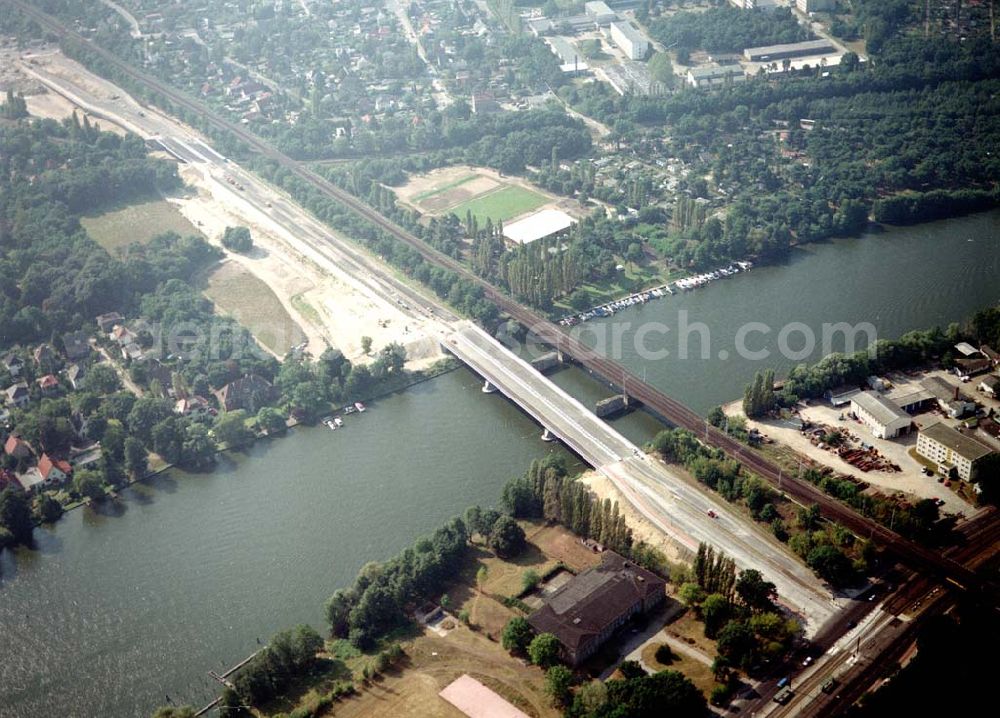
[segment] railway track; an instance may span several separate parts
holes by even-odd
[[[783,474],[779,468],[723,432],[707,424],[704,419],[690,408],[637,378],[617,361],[601,356],[542,316],[505,295],[492,285],[474,274],[456,260],[436,250],[415,236],[388,220],[362,201],[273,147],[237,124],[226,119],[201,103],[132,65],[68,28],[61,22],[21,0],[0,0],[14,7],[63,40],[76,43],[96,54],[131,80],[151,89],[179,107],[196,114],[214,128],[235,136],[253,150],[343,205],[416,252],[426,261],[449,270],[483,289],[485,296],[544,342],[564,353],[589,371],[620,387],[623,392],[640,401],[669,422],[703,437],[705,442],[720,448],[801,504],[817,504],[826,518],[839,522],[857,535],[876,539],[906,564],[937,577],[949,579],[962,589],[981,591],[985,585],[975,573],[953,560],[931,551],[856,513],[807,482]]]

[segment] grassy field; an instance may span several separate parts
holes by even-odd
[[[221,312],[231,316],[248,329],[265,347],[282,357],[291,346],[298,344],[307,338],[297,323],[293,320],[270,287],[237,263],[231,261],[223,264],[208,278],[205,294],[213,301]]]
[[[673,670],[682,673],[691,680],[700,691],[708,698],[716,682],[710,666],[705,665],[705,663],[671,648],[672,658],[669,663],[662,663],[656,660],[655,655],[657,649],[661,644],[651,643],[642,650],[642,659],[649,667],[658,671],[663,670]]]
[[[464,220],[470,210],[482,226],[488,217],[492,219],[494,223],[498,221],[506,221],[548,203],[548,198],[538,193],[516,185],[507,185],[502,188],[477,197],[469,201],[451,208],[450,212]]]
[[[146,243],[156,236],[171,231],[183,236],[194,235],[202,235],[199,229],[189,222],[175,206],[164,200],[153,200],[136,204],[90,217],[82,217],[80,221],[89,235],[111,254],[134,242]]]

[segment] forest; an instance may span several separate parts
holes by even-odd
[[[700,12],[681,12],[653,21],[649,28],[654,38],[665,46],[674,49],[680,61],[685,63],[692,50],[704,50],[710,53],[741,53],[745,48],[796,42],[811,39],[810,33],[800,25],[788,8],[778,8],[768,12],[747,12],[729,5],[725,5]]]

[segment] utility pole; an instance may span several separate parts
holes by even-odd
[[[930,29],[930,8],[931,0],[926,0],[925,5],[925,39],[929,37]]]

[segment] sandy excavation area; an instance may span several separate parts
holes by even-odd
[[[411,368],[426,366],[441,357],[437,342],[419,333],[411,319],[387,302],[361,291],[344,277],[327,272],[311,259],[296,251],[289,243],[286,230],[253,208],[232,197],[230,188],[192,165],[181,165],[180,172],[186,184],[194,190],[184,197],[168,198],[188,220],[200,228],[212,243],[221,247],[221,236],[227,226],[248,226],[254,239],[254,249],[248,256],[229,252],[229,257],[268,285],[275,293],[286,310],[306,335],[309,351],[316,357],[328,346],[337,346],[351,361],[363,363],[369,359],[361,350],[361,337],[370,336],[375,350],[395,341],[407,347]]]
[[[305,336],[308,351],[317,357],[328,345],[338,347],[351,361],[363,363],[371,359],[361,351],[361,337],[371,337],[374,351],[394,341],[407,347],[410,369],[424,368],[443,357],[437,338],[440,326],[403,311],[390,297],[382,296],[368,283],[343,271],[334,260],[311,247],[304,232],[288,231],[289,222],[279,222],[227,184],[221,173],[203,165],[179,163],[179,173],[190,190],[182,196],[166,198],[213,243],[221,247],[221,236],[226,226],[248,226],[256,246],[248,256],[227,252],[228,258],[268,285]],[[149,107],[141,107],[124,90],[92,73],[51,46],[20,53],[14,45],[0,43],[0,81],[27,95],[29,111],[38,108],[38,116],[60,119],[85,105],[103,129],[120,133],[131,131],[146,136],[169,135],[201,137],[197,131]],[[278,198],[294,214],[296,227],[318,227],[317,221],[308,212],[277,191],[260,183],[259,189]],[[57,81],[48,89],[40,80]],[[173,160],[166,152],[153,155]],[[258,181],[245,175],[244,182]]]
[[[670,536],[647,520],[642,515],[614,485],[611,480],[598,471],[590,470],[581,475],[578,480],[589,488],[601,500],[608,499],[618,503],[619,512],[624,515],[627,526],[632,530],[634,537],[661,551],[672,562],[689,562],[693,556],[688,550],[679,546]]]

